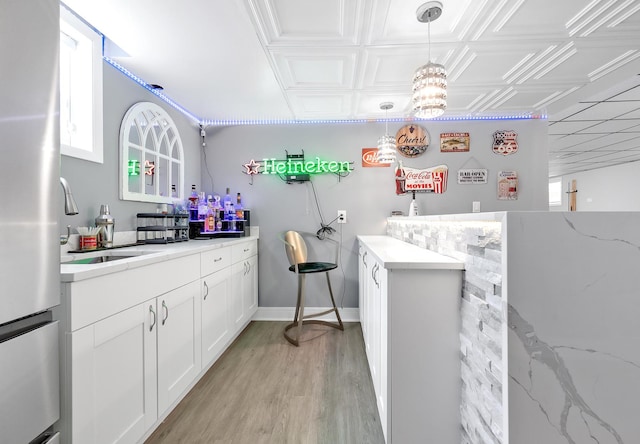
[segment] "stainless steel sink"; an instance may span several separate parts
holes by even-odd
[[[130,258],[138,257],[144,254],[140,252],[131,252],[127,253],[123,252],[119,254],[111,252],[110,253],[98,255],[94,255],[86,257],[82,257],[71,260],[62,260],[61,263],[64,264],[97,264],[104,263]]]

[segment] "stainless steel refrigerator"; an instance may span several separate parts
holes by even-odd
[[[43,435],[59,417],[59,382],[58,325],[52,318],[50,309],[60,303],[59,266],[59,235],[58,220],[62,191],[59,180],[59,95],[58,80],[59,0],[0,0],[0,274],[0,442],[7,444],[57,442],[58,437]]]

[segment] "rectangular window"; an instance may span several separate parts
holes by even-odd
[[[61,5],[60,10],[60,132],[61,154],[100,163],[103,163],[102,96],[102,36],[96,32]]]
[[[549,179],[549,206],[562,206],[562,179],[560,178]]]

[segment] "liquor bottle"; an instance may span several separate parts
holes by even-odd
[[[207,201],[204,192],[200,192],[198,198],[198,220],[205,220],[207,217],[208,210],[207,205]]]
[[[205,223],[205,231],[208,232],[214,232],[216,228],[216,224],[214,211],[213,207],[209,206],[208,205],[207,216]]]
[[[418,216],[419,214],[418,207],[415,198],[415,191],[413,191],[412,194],[412,200],[409,209],[409,216]]]
[[[223,199],[224,218],[225,220],[229,220],[231,219],[232,203],[232,199],[229,193],[230,193],[230,188],[226,188],[226,194]]]
[[[191,189],[191,193],[189,197],[189,208],[190,220],[194,221],[198,220],[198,201],[199,197],[197,192],[195,183],[193,184]]]
[[[241,194],[242,193],[238,192],[235,207],[235,211],[236,219],[239,220],[243,220],[244,218],[244,214],[242,202]]]

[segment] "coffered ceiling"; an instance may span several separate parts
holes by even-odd
[[[162,84],[163,93],[203,120],[215,121],[377,119],[384,117],[380,102],[394,102],[389,118],[411,118],[410,100],[412,72],[429,59],[428,25],[417,21],[416,12],[423,0],[68,0],[64,2],[125,52],[106,54],[148,83]],[[539,115],[549,116],[550,177],[640,159],[640,0],[443,0],[443,15],[431,24],[431,60],[446,66],[448,73],[448,108],[443,118]]]

